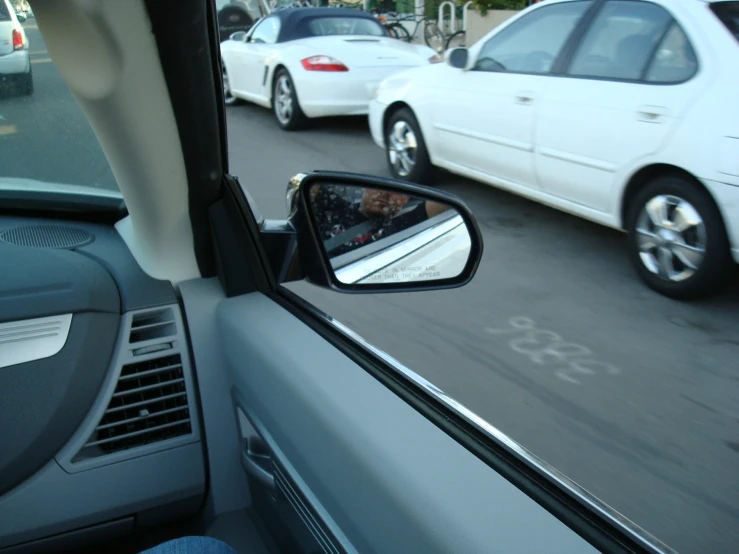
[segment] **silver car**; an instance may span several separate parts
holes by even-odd
[[[0,0],[0,82],[11,79],[16,82],[21,93],[25,95],[33,94],[33,80],[30,60],[28,39],[9,0]]]

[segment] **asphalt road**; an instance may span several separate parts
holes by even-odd
[[[353,296],[324,291],[301,282],[290,287],[435,384],[665,542],[681,552],[736,552],[739,532],[739,285],[709,302],[679,303],[659,296],[645,288],[629,266],[622,234],[465,179],[441,173],[436,186],[460,195],[472,209],[483,231],[485,254],[476,278],[466,287],[450,291],[387,295]],[[266,218],[285,217],[284,192],[290,176],[310,169],[333,169],[387,175],[383,153],[372,144],[364,118],[316,121],[311,129],[296,133],[280,132],[268,110],[242,104],[228,109],[230,168],[249,188]],[[36,29],[29,28],[37,92],[30,98],[0,97],[0,174],[111,187],[114,180],[90,129],[46,55]],[[531,354],[549,346],[545,356]]]

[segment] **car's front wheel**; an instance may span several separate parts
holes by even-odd
[[[282,129],[291,131],[298,129],[304,124],[305,116],[300,108],[294,83],[290,75],[286,69],[280,69],[278,72],[274,81],[273,98],[273,111],[278,123]]]
[[[653,289],[662,294],[673,298],[686,299],[702,296],[719,291],[728,281],[732,273],[733,265],[726,231],[720,212],[707,192],[688,178],[678,175],[657,177],[638,192],[631,203],[627,220],[630,257],[640,277]]]
[[[230,83],[230,79],[226,69],[225,65],[222,64],[222,75],[223,91],[224,103],[227,105],[233,105],[238,103],[239,99],[233,95]]]
[[[407,108],[401,108],[391,115],[385,130],[385,145],[388,164],[393,176],[400,179],[421,184],[429,184],[432,176],[432,166],[424,140],[417,120],[411,110]]]

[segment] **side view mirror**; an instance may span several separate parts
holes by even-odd
[[[439,289],[459,287],[470,281],[477,270],[483,250],[481,234],[469,209],[454,195],[434,189],[404,182],[349,173],[321,171],[295,176],[287,186],[289,217],[286,227],[269,223],[263,232],[279,228],[284,232],[294,232],[297,237],[296,257],[300,270],[295,270],[296,260],[282,260],[275,272],[283,276],[279,281],[307,278],[312,283],[343,292],[364,293]]]
[[[26,16],[22,14],[17,14],[17,18],[20,23],[21,21],[21,23],[26,21]]]
[[[457,47],[447,50],[445,53],[445,60],[449,66],[459,69],[466,69],[469,61],[469,50],[464,47]]]
[[[235,41],[242,42],[246,39],[247,33],[246,31],[238,31],[233,33],[232,33],[229,38],[231,40]]]

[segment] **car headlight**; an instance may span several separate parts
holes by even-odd
[[[443,61],[443,57],[440,54],[436,53],[427,60],[431,64],[440,63]]]

